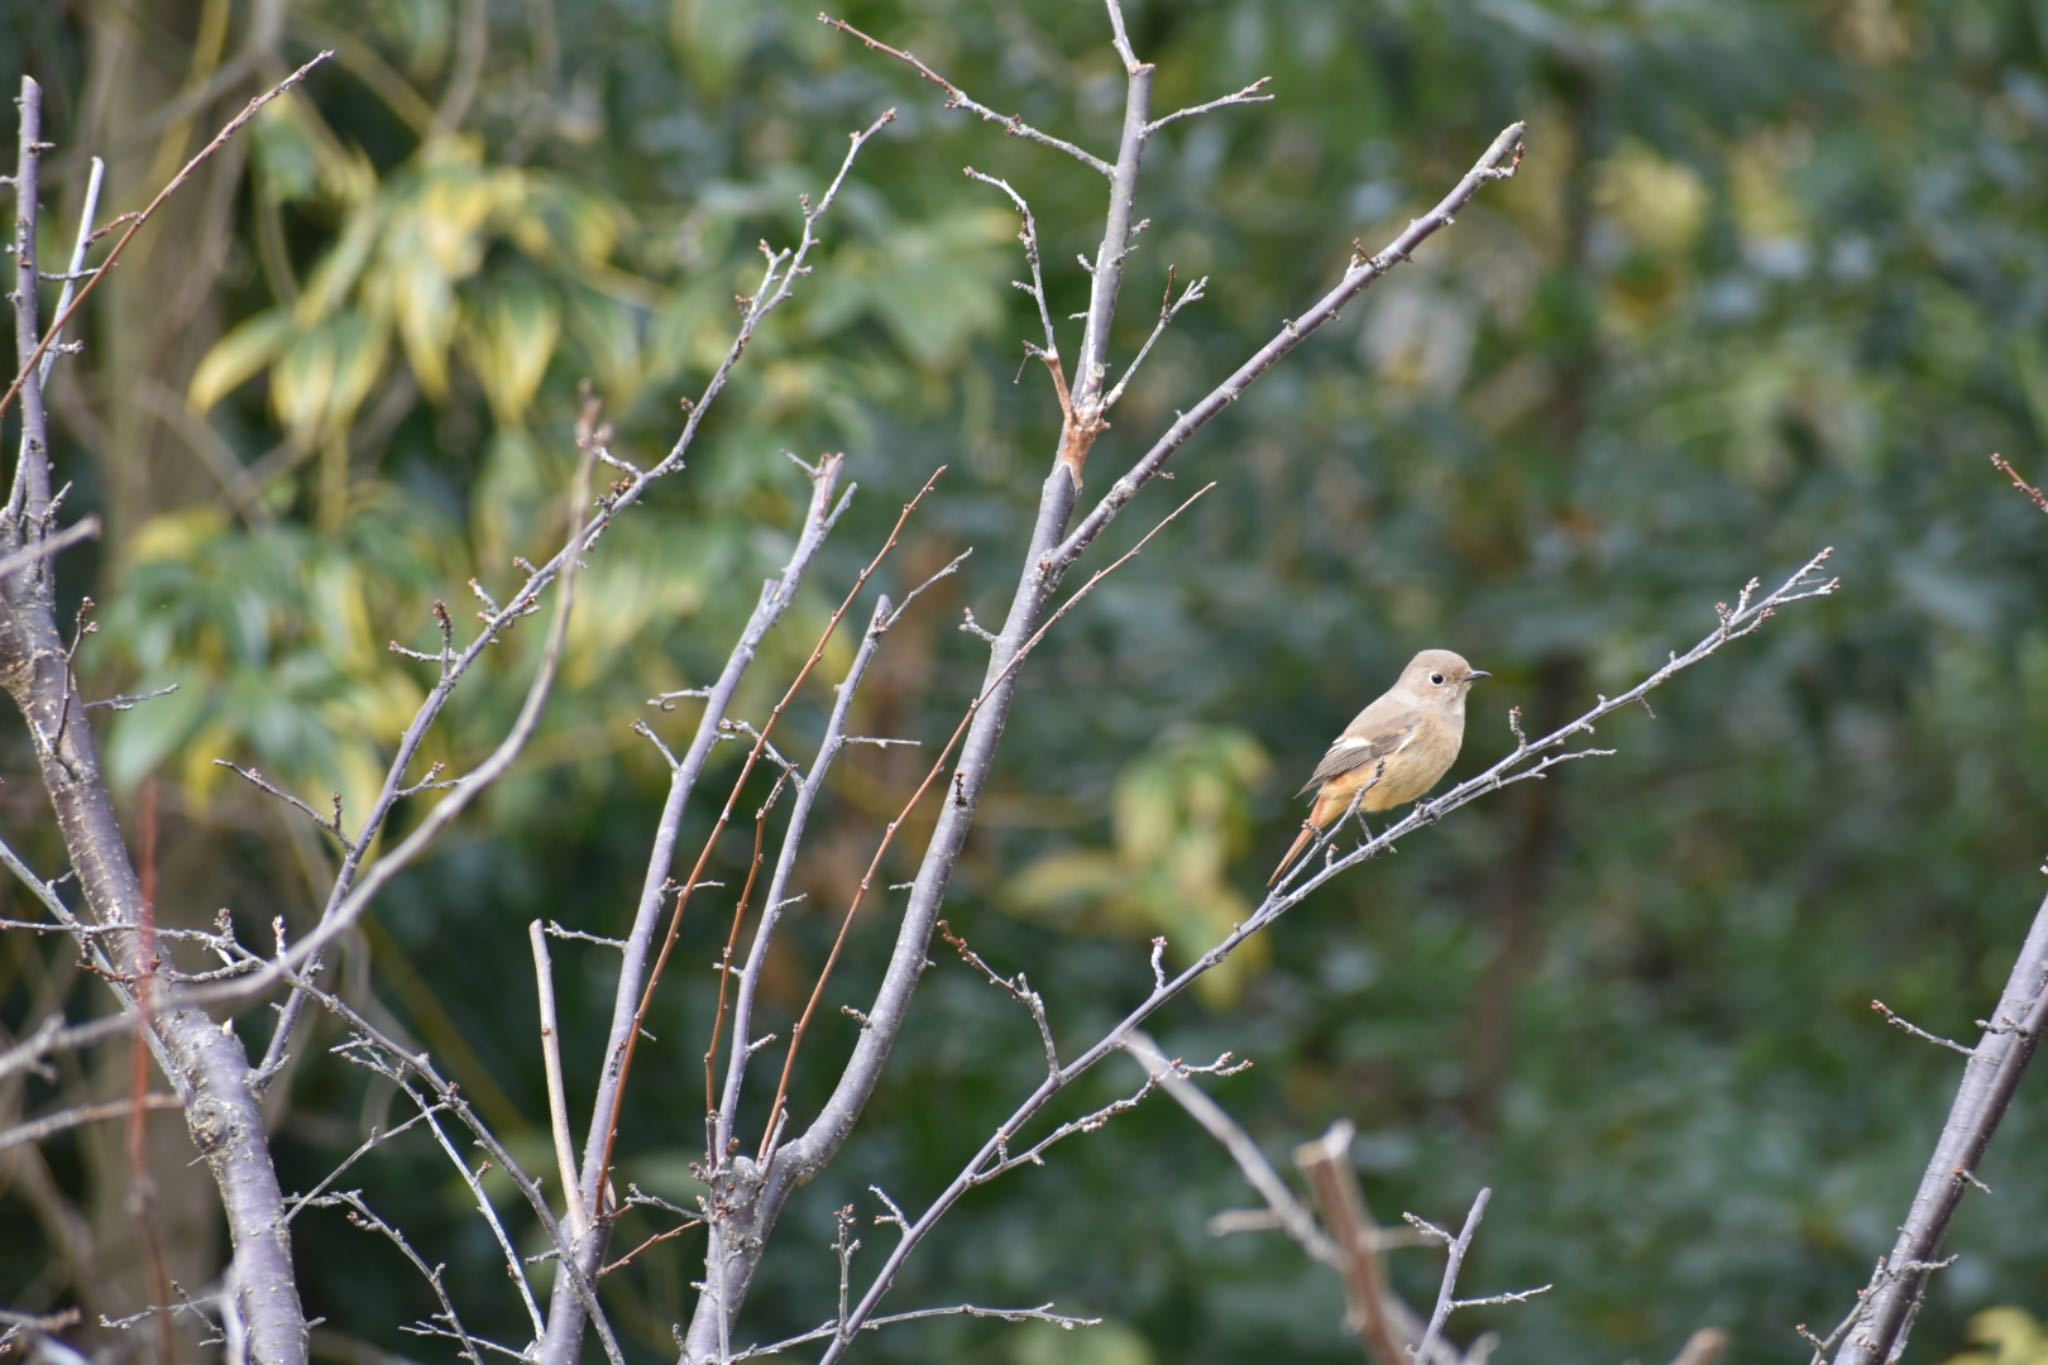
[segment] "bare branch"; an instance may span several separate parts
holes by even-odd
[[[936,583],[955,574],[958,569],[973,552],[972,547],[962,552],[907,593],[897,605],[881,627],[884,632],[894,627],[915,600]],[[892,741],[861,740],[856,742],[888,743]]]
[[[713,1163],[722,1161],[733,1136],[746,1062],[768,1039],[751,1039],[753,1003],[772,939],[787,901],[786,892],[813,806],[822,791],[824,780],[846,742],[845,731],[849,711],[893,611],[886,595],[879,598],[869,625],[844,678],[835,690],[837,694],[808,777],[799,786],[771,880],[762,915],[741,972],[735,1007],[733,1041],[714,1131]]]
[[[1983,1188],[1975,1174],[2048,1025],[2048,901],[2043,901],[2022,946],[1996,1009],[1964,1068],[1963,1077],[1941,1133],[1890,1255],[1881,1261],[1856,1306],[1826,1342],[1816,1344],[1816,1360],[1838,1335],[1842,1339],[1835,1365],[1871,1365],[1899,1358],[1931,1273],[1942,1264],[1939,1258],[1946,1231],[1968,1188]]]
[[[446,1291],[442,1266],[430,1265],[400,1230],[374,1213],[363,1199],[359,1191],[346,1191],[320,1196],[306,1202],[311,1206],[343,1208],[353,1226],[380,1234],[393,1244],[427,1282],[441,1307],[439,1316],[444,1326],[439,1335],[444,1332],[458,1342],[465,1357],[474,1365],[482,1365],[481,1343],[467,1331]]]
[[[957,1316],[997,1320],[1009,1323],[1046,1322],[1067,1331],[1100,1325],[1102,1318],[1076,1317],[1055,1313],[1051,1302],[1030,1308],[999,1308],[968,1304],[913,1310],[872,1319],[859,1324],[853,1331],[877,1331],[889,1326],[940,1317]],[[728,1357],[735,1362],[778,1355],[796,1347],[827,1339],[844,1341],[836,1318],[808,1332],[767,1345],[747,1348]]]
[[[147,1094],[147,1046],[185,1104],[187,1128],[215,1178],[233,1247],[231,1272],[252,1355],[263,1360],[303,1360],[306,1328],[282,1224],[281,1194],[241,1043],[202,1012],[173,1007],[155,988],[156,963],[148,897],[115,813],[72,666],[77,640],[67,644],[57,621],[55,573],[48,568],[51,544],[94,533],[83,527],[53,531],[65,489],[53,496],[42,375],[64,325],[105,275],[105,268],[81,289],[40,339],[36,244],[39,215],[41,88],[24,76],[16,176],[14,325],[16,375],[0,402],[0,412],[19,394],[22,401],[22,443],[0,537],[0,598],[0,677],[22,715],[45,788],[86,901],[85,918],[97,926],[129,925],[143,932],[82,941],[91,966],[114,969],[106,978],[125,1008],[110,1018],[135,1037],[137,1052],[131,1094],[131,1172],[138,1164],[142,1098]],[[0,1062],[33,1067],[50,1047],[77,1037],[73,1030],[45,1026]],[[152,209],[254,113],[253,104],[154,199]],[[146,1205],[136,1212],[146,1249],[154,1237]],[[74,918],[52,892],[44,901],[62,923]],[[108,259],[109,266],[143,221],[140,217]],[[31,560],[45,567],[33,574],[14,571]],[[144,983],[151,998],[143,1000],[129,982]]]
[[[1271,81],[1271,76],[1262,76],[1237,92],[1165,115],[1148,124],[1146,131],[1148,137],[1176,122],[1230,106],[1271,102],[1274,98],[1271,94],[1261,93]]]
[[[867,564],[828,621],[810,655],[766,719],[689,874],[677,892],[666,938],[648,973],[617,1067],[618,1081],[613,1088],[602,1151],[592,1188],[586,1191],[594,1210],[603,1213],[602,1193],[622,1113],[624,1091],[648,1009],[680,932],[684,912],[694,890],[700,885],[718,839],[730,820],[748,776],[765,750],[774,728],[821,658],[847,611],[898,541],[904,527],[946,470],[941,465],[903,508],[884,543]]]
[[[335,808],[331,815],[324,815],[305,800],[274,785],[253,768],[244,768],[229,760],[216,758],[214,765],[229,769],[245,781],[306,815],[324,831],[336,838],[345,852],[353,852],[357,846],[343,831],[338,794],[335,798]]]
[[[601,1346],[612,1365],[623,1365],[624,1359],[615,1335],[598,1305],[593,1280],[568,1253],[572,1243],[538,1185],[527,1175],[518,1161],[481,1119],[453,1083],[442,1077],[426,1054],[409,1051],[340,998],[304,978],[295,978],[292,984],[349,1026],[358,1037],[336,1049],[346,1058],[400,1083],[415,1105],[420,1121],[430,1127],[459,1167],[467,1167],[450,1148],[434,1116],[445,1110],[463,1124],[494,1165],[510,1180],[540,1222],[563,1268],[557,1283],[565,1286],[559,1292],[581,1305],[595,1326]],[[415,1078],[432,1093],[438,1103],[429,1105],[403,1083],[406,1077]],[[515,1269],[515,1280],[524,1277]]]
[[[1022,219],[1019,239],[1024,249],[1031,276],[1030,283],[1013,282],[1014,286],[1033,297],[1042,326],[1043,348],[1037,355],[1054,371],[1056,382],[1064,392],[1065,380],[1059,369],[1059,354],[1056,329],[1050,314],[1049,303],[1043,279],[1040,248],[1035,218],[1026,200],[1005,180],[979,172],[970,166],[964,169],[968,177],[1001,190],[1014,204]]]
[[[1229,1153],[1249,1183],[1263,1198],[1278,1224],[1315,1260],[1333,1267],[1340,1265],[1341,1254],[1307,1208],[1268,1161],[1251,1136],[1203,1090],[1178,1072],[1155,1042],[1144,1030],[1133,1029],[1120,1043],[1182,1108]]]
[[[562,571],[555,615],[540,661],[512,727],[488,757],[458,781],[450,793],[433,808],[398,846],[382,857],[331,912],[307,936],[259,972],[249,975],[228,989],[236,996],[252,995],[289,976],[308,971],[323,950],[351,929],[377,895],[483,792],[509,769],[537,728],[563,656],[581,560],[573,555]],[[571,526],[579,525],[593,461],[587,454],[579,464],[572,494]],[[369,830],[360,833],[358,843],[368,842]],[[580,533],[571,533],[571,544],[580,539]]]
[[[963,109],[986,121],[1001,125],[1008,134],[1063,152],[1106,177],[1113,173],[1108,163],[1072,143],[1045,133],[1024,122],[1019,115],[1002,115],[976,101],[962,89],[940,75],[911,53],[889,46],[844,22],[821,12],[818,16],[820,22],[858,39],[869,49],[883,53],[913,68],[920,76],[944,90],[947,97],[942,107]]]
[[[1436,1342],[1454,1305],[1455,1286],[1472,1239],[1482,1219],[1491,1196],[1491,1188],[1482,1188],[1478,1193],[1459,1233],[1448,1245],[1447,1263],[1440,1285],[1435,1305],[1416,1351],[1417,1359],[1425,1359]]]
[[[1053,627],[1111,573],[1139,555],[1149,542],[1216,485],[1212,482],[1195,492],[1158,523],[1126,553],[1096,573],[1052,613],[1028,641],[1024,642],[972,703],[938,757],[895,819],[890,823],[855,892],[802,1014],[794,1027],[764,1141],[760,1159],[767,1159],[777,1121],[781,1118],[795,1062],[804,1035],[844,947],[855,916],[874,881],[894,836],[928,791],[982,708]],[[829,1159],[839,1140],[824,1137],[833,1131],[828,1110],[801,1139],[801,1152],[790,1157],[800,1166]]]
[[[45,561],[65,549],[88,540],[97,539],[102,528],[97,516],[89,516],[62,531],[54,533],[31,544],[0,557],[0,580],[4,580],[22,569]]]
[[[108,698],[92,700],[85,703],[85,710],[106,709],[118,711],[128,711],[143,703],[173,694],[179,690],[179,684],[174,683],[163,687],[136,694],[124,694]]]
[[[1992,463],[2010,479],[2014,486],[2027,495],[2044,513],[2048,513],[2048,496],[2037,486],[2026,481],[2001,454],[1994,453],[1990,458]]]
[[[29,1120],[0,1131],[0,1152],[22,1145],[40,1143],[57,1134],[72,1128],[129,1116],[134,1105],[132,1096],[117,1100],[76,1105]],[[153,1092],[142,1097],[142,1108],[154,1111],[181,1109],[183,1102],[176,1094]]]
[[[1339,1120],[1319,1139],[1296,1148],[1295,1162],[1307,1178],[1321,1208],[1346,1291],[1348,1325],[1361,1336],[1373,1358],[1382,1365],[1407,1365],[1415,1337],[1395,1325],[1391,1290],[1375,1242],[1377,1232],[1349,1155],[1356,1128],[1347,1120]],[[1431,1360],[1426,1342],[1413,1347],[1413,1360]]]
[[[1154,345],[1178,313],[1188,305],[1203,298],[1208,281],[1208,276],[1200,277],[1186,286],[1177,299],[1174,294],[1175,272],[1170,266],[1159,315],[1152,330],[1116,385],[1110,390],[1102,402],[1105,409],[1115,406]]]
[[[1061,1124],[1025,1150],[1014,1154],[1009,1151],[1010,1132],[999,1130],[995,1139],[995,1148],[986,1164],[972,1174],[969,1184],[975,1186],[987,1183],[1012,1170],[1025,1165],[1043,1166],[1045,1152],[1071,1136],[1099,1131],[1113,1118],[1136,1109],[1159,1084],[1149,1073],[1138,1089],[1080,1117]],[[1232,1061],[1232,1053],[1224,1052],[1213,1062],[1196,1066],[1173,1058],[1167,1066],[1184,1077],[1199,1074],[1230,1076],[1250,1068],[1249,1060]],[[909,1240],[911,1232],[905,1229],[905,1241]]]
[[[1173,424],[1064,539],[1053,557],[1056,574],[1068,568],[1142,487],[1160,474],[1167,462],[1192,437],[1310,334],[1334,319],[1343,307],[1443,227],[1488,183],[1512,176],[1521,158],[1526,125],[1518,122],[1504,129],[1464,178],[1431,211],[1416,219],[1376,256],[1351,262],[1340,282],[1302,315],[1285,323],[1279,333],[1213,390],[1177,418]]]
[[[1872,1010],[1880,1014],[1889,1024],[1912,1036],[1968,1057],[1973,1055],[1973,1050],[1951,1039],[1930,1032],[1917,1026],[1898,1014],[1880,1000],[1874,999],[1870,1002]]]
[[[1024,1006],[1030,1014],[1037,1028],[1050,1074],[1057,1075],[1060,1069],[1058,1053],[1042,996],[1032,988],[1021,971],[1013,977],[1004,977],[995,972],[979,954],[942,919],[937,926],[940,933],[966,964],[981,973],[985,979]]]
[[[572,1240],[580,1238],[589,1223],[576,1170],[569,1125],[561,1057],[559,1025],[555,1001],[551,960],[541,920],[529,924],[529,938],[535,966],[541,1042],[547,1086],[551,1130],[564,1197],[568,1233]]]

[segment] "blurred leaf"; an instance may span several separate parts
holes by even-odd
[[[671,0],[671,31],[674,50],[704,92],[714,96],[728,89],[740,76],[761,11],[754,5],[728,3],[724,0]]]
[[[294,320],[301,325],[315,324],[340,307],[348,293],[355,288],[376,244],[377,236],[386,223],[381,204],[371,200],[357,206],[349,213],[341,232],[310,274],[293,311]]]
[[[345,431],[382,373],[386,354],[385,332],[357,314],[342,314],[293,333],[271,373],[272,408],[298,445],[315,446],[328,436]]]
[[[488,397],[494,417],[502,428],[519,424],[545,375],[561,332],[561,307],[547,287],[520,274],[490,282],[471,309],[463,340],[468,359]]]
[[[1014,1365],[1152,1365],[1157,1358],[1141,1334],[1126,1323],[1106,1321],[1094,1326],[1068,1329],[1049,1323],[1030,1322],[1010,1333],[1010,1359]]]
[[[1965,1352],[1949,1358],[1947,1365],[2048,1365],[2048,1330],[2027,1310],[2017,1307],[2002,1307],[1985,1310],[1972,1317],[1969,1326],[1969,1340],[1991,1349]]]
[[[229,393],[270,365],[278,356],[292,332],[292,319],[283,309],[272,309],[253,315],[230,330],[203,356],[194,370],[188,387],[187,400],[194,411],[203,415]]]
[[[179,691],[116,713],[108,729],[106,769],[116,792],[132,792],[142,779],[158,771],[167,757],[184,746],[214,705],[203,680],[193,671],[179,676],[154,683],[155,688],[178,682]]]

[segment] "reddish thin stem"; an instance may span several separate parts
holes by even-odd
[[[679,936],[682,919],[689,897],[701,881],[717,841],[729,823],[740,793],[766,746],[777,722],[816,666],[846,612],[899,539],[904,526],[947,469],[942,464],[903,509],[885,542],[864,568],[826,626],[812,652],[762,726],[725,803],[685,883],[679,888],[665,940],[648,974],[620,1060],[620,1072],[606,1129],[604,1153],[598,1172],[596,1217],[606,1213],[606,1187],[613,1160],[627,1083],[648,1010]]]
[[[776,1093],[764,1131],[758,1158],[765,1161],[774,1144],[784,1111],[796,1056],[846,942],[853,921],[898,831],[938,777],[982,706],[1063,617],[1111,573],[1138,555],[1154,537],[1215,486],[1213,480],[1188,498],[1154,526],[1126,553],[1094,574],[1036,630],[970,704],[932,767],[888,827],[851,900],[807,1004],[792,1032]]]
[[[788,778],[785,772],[757,813],[752,858],[742,892],[736,903],[727,940],[720,962],[720,982],[712,1036],[704,1058],[707,1114],[715,1114],[717,1109],[715,1058],[720,1045],[727,1012],[733,960],[740,931],[749,906],[763,858],[767,817]]]
[[[601,1268],[598,1273],[600,1277],[610,1274],[624,1267],[641,1254],[656,1245],[675,1238],[692,1229],[703,1226],[704,1220],[700,1218],[693,1218],[675,1227],[651,1236],[623,1256]]]
[[[4,416],[32,372],[101,282],[105,279],[133,238],[171,195],[180,189],[198,167],[218,152],[263,107],[298,84],[316,66],[334,54],[324,50],[270,89],[254,98],[164,185],[148,205],[136,214],[107,257],[76,292],[70,304],[56,317],[0,400],[0,416]]]
[[[2044,513],[2048,513],[2048,496],[2038,487],[2025,480],[2001,454],[1993,453],[1990,458],[1993,464],[2003,472],[2017,488],[2027,495]]]

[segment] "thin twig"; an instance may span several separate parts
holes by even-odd
[[[2037,486],[2026,481],[2001,454],[1994,453],[1990,458],[1992,463],[2010,479],[2014,486],[2027,495],[2044,513],[2048,513],[2048,496]]]
[[[105,259],[71,301],[54,319],[38,347],[30,354],[4,394],[0,394],[0,416],[4,414],[22,388],[30,370],[36,367],[53,347],[67,324],[112,270],[131,241],[156,212],[189,179],[194,172],[232,139],[262,108],[300,83],[314,68],[334,55],[331,51],[322,51],[288,76],[253,99],[164,185],[146,207],[136,214]]]
[[[102,526],[97,516],[88,516],[73,525],[24,547],[0,557],[0,580],[4,580],[23,568],[39,563],[72,546],[98,537]]]
[[[1513,176],[1522,154],[1526,125],[1518,121],[1504,129],[1461,181],[1435,207],[1416,219],[1378,254],[1352,262],[1336,285],[1302,315],[1283,324],[1280,332],[1193,406],[1187,409],[1063,540],[1052,558],[1056,573],[1073,564],[1106,526],[1143,486],[1159,475],[1173,454],[1310,334],[1336,318],[1343,307],[1444,227],[1488,184]]]
[[[889,597],[881,595],[853,661],[836,689],[836,698],[807,778],[801,783],[787,823],[761,916],[739,979],[731,1053],[714,1131],[713,1162],[722,1163],[733,1136],[746,1062],[767,1039],[756,1040],[751,1036],[753,1004],[779,918],[791,899],[786,895],[811,812],[823,789],[824,780],[845,744],[845,733],[850,708],[877,650],[887,622],[895,618]]]
[[[1231,106],[1271,102],[1275,96],[1261,92],[1273,79],[1269,76],[1263,76],[1238,91],[1194,106],[1181,109],[1152,121],[1146,128],[1148,137],[1179,121]]]
[[[818,21],[860,40],[869,49],[883,53],[913,68],[920,76],[944,90],[947,96],[944,107],[963,109],[986,121],[1001,125],[1009,135],[1026,139],[1069,155],[1104,176],[1110,176],[1113,170],[1108,163],[1072,143],[1045,133],[1024,122],[1019,115],[1002,115],[976,101],[962,89],[939,74],[908,51],[895,48],[872,37],[843,20],[819,13]]]
[[[135,1097],[129,1096],[122,1099],[74,1106],[43,1115],[0,1131],[0,1153],[20,1145],[39,1144],[58,1133],[80,1126],[130,1116],[135,1106]],[[180,1109],[183,1101],[173,1093],[154,1091],[142,1096],[142,1107],[152,1111]]]

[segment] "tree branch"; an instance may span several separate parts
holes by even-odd
[[[2022,946],[1997,1007],[1964,1068],[1963,1077],[1941,1133],[1890,1255],[1881,1260],[1858,1305],[1837,1331],[1844,1335],[1835,1365],[1867,1365],[1896,1360],[1903,1349],[1933,1269],[1937,1268],[1946,1231],[1968,1188],[1982,1185],[1975,1175],[2048,1026],[2048,901],[2044,901]]]
[[[1435,207],[1415,220],[1377,255],[1352,262],[1339,282],[1299,318],[1284,323],[1280,332],[1221,383],[1180,416],[1126,474],[1122,476],[1064,540],[1053,557],[1054,572],[1064,572],[1145,484],[1157,477],[1177,450],[1309,335],[1334,319],[1343,307],[1442,228],[1489,183],[1512,177],[1523,153],[1526,124],[1517,122],[1504,129],[1475,165]]]
[[[943,89],[947,96],[943,107],[964,109],[982,119],[1002,126],[1008,134],[1060,151],[1105,176],[1112,175],[1111,165],[1072,143],[1045,133],[1026,123],[1017,115],[1002,115],[976,101],[962,89],[936,72],[908,51],[892,47],[866,34],[845,21],[820,12],[818,21],[858,39],[869,49],[883,53],[909,66],[925,79]]]

